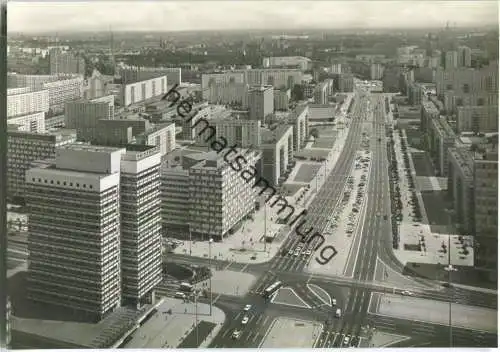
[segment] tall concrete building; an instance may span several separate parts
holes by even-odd
[[[254,120],[264,120],[266,117],[274,112],[274,91],[272,86],[262,86],[258,87],[252,87],[249,91],[248,103],[249,105],[249,119]]]
[[[448,149],[455,146],[455,140],[456,136],[453,130],[449,125],[444,118],[436,118],[431,121],[430,131],[429,135],[430,139],[430,153],[435,165],[437,173],[442,177],[446,177],[448,174]]]
[[[92,141],[95,137],[97,133],[98,123],[99,119],[106,119],[110,120],[114,119],[114,95],[111,95],[91,100],[80,100],[66,103],[65,108],[66,128],[76,129],[77,133],[77,137],[79,141]]]
[[[329,95],[328,84],[327,82],[323,82],[321,83],[320,83],[316,86],[313,95],[314,93],[314,102],[317,104],[327,104]]]
[[[458,67],[471,67],[472,49],[466,46],[459,46],[458,49]]]
[[[279,186],[284,180],[284,175],[290,171],[291,163],[293,159],[294,152],[293,135],[293,126],[287,125],[280,125],[274,131],[264,130],[262,134],[262,141],[261,148],[262,152],[261,167],[263,177],[273,186]]]
[[[487,133],[498,132],[499,124],[498,105],[486,105],[482,106],[463,106],[457,107],[456,123],[457,133],[466,132]]]
[[[307,139],[309,135],[308,127],[309,117],[309,108],[307,104],[303,104],[297,106],[290,114],[288,118],[288,123],[293,126],[293,148],[295,152],[301,151],[305,145]]]
[[[55,162],[26,171],[26,198],[29,212],[29,226],[28,297],[37,302],[64,307],[96,321],[101,319],[121,304],[120,221],[120,160],[123,149],[75,144],[57,148]]]
[[[342,92],[352,92],[354,88],[354,77],[352,74],[348,73],[342,73],[344,74],[340,74],[339,81],[339,90]]]
[[[42,134],[36,133],[17,131],[8,131],[7,170],[7,189],[9,197],[15,199],[24,199],[25,193],[25,174],[27,170],[31,168],[31,164],[36,160],[51,159],[55,158],[56,148],[72,143],[76,141],[76,132],[69,130],[63,130],[55,132],[50,132]]]
[[[166,232],[184,239],[195,238],[205,240],[212,238],[216,241],[220,241],[227,237],[254,208],[256,197],[256,191],[252,188],[253,182],[245,182],[240,173],[235,171],[230,166],[236,155],[244,157],[247,162],[243,167],[255,166],[262,155],[254,150],[236,148],[237,154],[231,153],[229,148],[218,153],[214,152],[188,154],[169,161],[162,167],[162,223]]]
[[[226,119],[216,119],[211,121],[211,125],[215,127],[216,131],[216,138],[223,137],[228,141],[228,145],[232,145],[236,144],[239,148],[246,148],[253,147],[257,148],[261,143],[261,121],[259,120]]]
[[[121,85],[120,92],[117,100],[121,106],[127,107],[131,105],[143,102],[155,97],[161,96],[167,92],[167,77],[163,76],[157,77],[134,82],[126,82]]]
[[[78,56],[73,53],[69,52],[63,52],[58,49],[51,49],[49,52],[49,56],[50,74],[78,74],[85,75],[85,62],[83,58]]]
[[[370,76],[371,80],[382,80],[384,68],[382,64],[378,63],[372,63],[370,67]]]
[[[47,113],[49,110],[49,90],[42,90],[34,91],[29,87],[25,87],[23,88],[15,88],[7,89],[7,118],[22,116],[40,112]]]
[[[275,88],[273,93],[274,99],[274,109],[277,111],[288,111],[291,97],[291,89],[277,89]]]
[[[216,104],[238,105],[244,109],[248,108],[248,94],[249,88],[248,84],[244,83],[230,82],[221,82],[211,81],[205,93],[206,96],[209,103]]]
[[[474,161],[474,184],[475,236],[477,244],[477,250],[475,253],[475,266],[486,273],[489,279],[496,282],[498,275],[498,192],[498,151],[496,145],[494,150],[487,150],[478,158],[476,157]]]
[[[445,52],[445,62],[444,66],[446,70],[449,70],[458,68],[459,58],[458,52],[456,51],[449,51]]]
[[[154,287],[162,281],[162,249],[160,203],[160,173],[161,155],[158,147],[137,145],[126,145],[126,152],[122,154],[120,164],[120,204],[121,246],[122,304],[129,304],[140,305],[154,302]]]

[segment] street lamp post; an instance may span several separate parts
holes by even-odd
[[[209,241],[209,271],[210,269],[209,276],[209,294],[210,304],[210,308],[209,313],[210,311],[210,317],[212,314],[212,286],[211,281],[212,283],[211,276],[212,275],[211,268],[211,247],[213,240],[213,238],[210,238]]]

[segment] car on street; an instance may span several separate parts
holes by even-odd
[[[231,336],[233,340],[234,339],[239,339],[239,336],[240,338],[242,332],[239,330],[234,330]]]
[[[245,306],[243,310],[246,312],[251,310],[250,309],[252,308],[252,305],[248,304],[246,305]]]
[[[248,316],[244,316],[241,322],[242,325],[246,325],[248,323],[249,319],[249,318]]]
[[[413,293],[407,290],[405,290],[400,293],[404,296],[413,296]]]
[[[335,298],[332,298],[331,301],[332,306],[336,306],[337,304],[337,302]]]
[[[338,318],[342,317],[341,316],[341,310],[339,307],[337,310],[336,308],[335,316]]]
[[[288,255],[291,255],[289,256],[293,255],[294,252],[293,249],[291,249],[288,251]]]
[[[300,250],[296,250],[294,253],[295,258],[296,257],[300,255],[301,251]]]
[[[345,346],[349,346],[350,340],[350,336],[346,335],[343,340],[343,345]]]

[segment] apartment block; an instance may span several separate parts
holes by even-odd
[[[149,99],[163,95],[167,92],[167,77],[165,76],[158,77],[131,83],[125,83],[121,85],[120,92],[118,100],[121,106],[125,106],[126,107],[135,104],[143,102]]]
[[[78,56],[73,53],[69,52],[63,52],[57,49],[51,49],[49,52],[49,56],[50,74],[78,74],[85,75],[85,62],[83,58]]]
[[[261,86],[259,87],[254,87],[250,88],[248,95],[249,115],[250,120],[263,120],[274,112],[274,90],[272,86]]]
[[[370,76],[371,80],[381,80],[383,76],[383,74],[384,68],[382,64],[378,63],[372,63],[370,66]]]
[[[472,49],[466,46],[459,46],[457,51],[458,55],[458,66],[461,67],[471,67],[472,51]]]
[[[297,66],[303,71],[307,70],[311,62],[310,58],[298,56],[287,56],[285,57],[269,57],[263,59],[263,67],[265,68],[276,67],[280,67]]]
[[[327,82],[323,82],[321,83],[320,83],[316,86],[313,95],[314,93],[314,102],[317,104],[327,104],[328,102],[329,91],[328,88],[328,84]]]
[[[439,111],[435,104],[430,100],[425,98],[422,102],[421,115],[421,120],[420,127],[421,131],[426,132],[428,131],[431,125],[431,120],[439,118]]]
[[[120,219],[121,239],[120,243],[121,255],[122,290],[122,304],[140,306],[147,303],[154,303],[154,289],[162,280],[162,250],[160,201],[160,173],[161,155],[158,147],[139,145],[126,145],[126,152],[121,155],[120,168]]]
[[[209,85],[205,94],[209,103],[214,104],[225,104],[235,106],[233,105],[239,106],[244,109],[248,108],[248,94],[249,88],[248,84],[244,83],[230,82],[218,82],[212,81]]]
[[[340,92],[352,92],[354,88],[354,77],[352,74],[348,73],[341,73],[339,77],[339,88]]]
[[[8,131],[7,170],[7,190],[9,198],[24,199],[25,193],[25,173],[30,168],[33,161],[45,159],[54,159],[57,148],[72,143],[76,141],[76,132],[69,130],[62,130],[62,131],[43,133],[44,134],[18,131]]]
[[[467,233],[474,234],[474,166],[473,157],[468,148],[448,148],[448,161],[449,165],[448,184],[447,191],[449,196],[453,203],[454,215],[454,222],[460,224]]]
[[[243,71],[237,71],[235,72],[218,72],[214,73],[202,74],[202,79],[201,86],[203,98],[205,100],[212,102],[218,98],[219,96],[224,97],[226,94],[231,96],[231,92],[226,92],[225,87],[246,87],[245,75]]]
[[[106,119],[110,120],[114,119],[114,95],[110,95],[98,98],[91,100],[79,100],[65,103],[66,128],[77,129],[77,136],[78,140],[88,142],[93,140],[97,133],[98,121],[102,119]]]
[[[280,185],[285,180],[286,176],[291,169],[291,163],[293,160],[294,151],[293,136],[293,126],[287,125],[280,125],[274,131],[264,130],[262,132],[262,142],[261,146],[262,154],[261,165],[262,175],[271,185],[276,186]]]
[[[169,85],[182,84],[182,68],[155,67],[145,67],[125,66],[118,71],[124,83],[131,83],[150,79],[155,78],[162,76],[166,76]]]
[[[309,135],[308,125],[309,119],[309,108],[307,104],[299,105],[290,113],[288,119],[288,123],[293,126],[293,150],[296,152],[302,150],[306,143],[307,139]]]
[[[77,76],[75,77],[71,77],[65,78],[50,82],[44,83],[43,88],[49,90],[49,104],[52,109],[62,109],[65,102],[82,99],[84,91],[83,86],[83,76]]]
[[[498,123],[499,119],[498,110],[498,105],[486,105],[484,106],[461,106],[457,107],[457,113],[456,117],[457,125],[457,132],[472,132],[481,133],[498,132],[499,127]]]
[[[259,120],[226,119],[215,119],[211,121],[211,125],[215,127],[216,131],[216,138],[224,137],[228,142],[228,145],[232,145],[236,144],[238,148],[248,148],[252,147],[258,148],[261,143],[261,121]]]
[[[459,56],[457,51],[447,51],[445,54],[445,66],[444,66],[446,70],[449,70],[458,68]]]
[[[135,136],[135,144],[138,144],[146,146],[156,146],[159,148],[159,152],[161,156],[168,154],[176,148],[176,142],[175,123],[163,123],[154,125],[149,128],[142,133]]]
[[[448,149],[453,147],[455,144],[455,140],[456,136],[453,130],[449,125],[444,118],[440,118],[431,120],[430,137],[430,153],[435,165],[437,173],[442,177],[446,177],[448,174]]]
[[[32,91],[31,87],[24,87],[22,88],[12,88],[7,90],[7,118],[15,117],[25,115],[41,112],[47,113],[49,110],[49,90],[44,90]]]
[[[186,239],[190,236],[204,240],[211,238],[219,242],[230,234],[249,213],[253,211],[256,198],[256,193],[252,186],[252,182],[247,182],[234,170],[229,165],[237,155],[243,156],[249,165],[255,165],[260,157],[260,153],[254,150],[246,149],[236,149],[237,154],[231,153],[229,149],[218,153],[213,151],[205,153],[185,154],[177,164],[170,164],[162,169],[162,222],[166,229],[177,229],[176,234]]]
[[[498,93],[498,61],[492,61],[489,65],[478,69],[466,68],[448,69],[438,68],[436,72],[436,94],[443,100],[447,91],[454,91],[454,95],[469,94]],[[483,105],[481,104],[471,104],[474,105]]]
[[[37,302],[66,308],[95,321],[100,320],[120,305],[121,301],[120,225],[120,160],[123,149],[73,144],[57,148],[55,162],[26,171],[26,199],[29,211],[29,225],[28,297]]]
[[[475,253],[475,266],[488,274],[489,279],[496,282],[497,278],[498,254],[498,152],[496,145],[494,150],[486,150],[480,158],[475,158],[474,163],[474,193],[475,227],[475,236],[477,247]]]
[[[45,112],[38,112],[36,113],[32,113],[28,115],[24,115],[16,117],[9,118],[7,121],[9,125],[17,125],[18,130],[28,132],[39,133],[43,133],[46,131],[45,122]]]
[[[274,109],[277,111],[288,111],[291,97],[291,89],[274,89],[273,95],[274,99]]]
[[[26,87],[30,88],[30,91],[39,91],[44,89],[45,83],[53,82],[58,80],[62,77],[58,75],[31,75],[25,74],[7,73],[7,88],[22,88]]]

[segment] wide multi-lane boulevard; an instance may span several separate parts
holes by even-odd
[[[361,246],[354,265],[353,277],[343,277],[308,273],[304,271],[311,257],[286,255],[290,249],[296,248],[300,239],[293,233],[285,240],[278,255],[268,262],[261,264],[240,264],[210,260],[212,265],[224,266],[231,270],[251,273],[257,277],[255,284],[244,297],[218,295],[215,304],[226,312],[226,320],[221,330],[211,343],[210,347],[259,347],[274,319],[281,316],[313,321],[323,324],[323,331],[317,339],[316,347],[339,347],[345,336],[350,336],[354,346],[369,347],[364,338],[366,325],[381,330],[411,337],[395,346],[406,347],[412,346],[437,347],[449,346],[449,330],[447,326],[369,314],[372,292],[401,293],[405,288],[388,283],[374,282],[377,259],[398,273],[403,273],[403,265],[395,258],[392,248],[388,166],[385,136],[386,116],[383,94],[373,94],[363,91],[356,91],[354,99],[349,131],[345,145],[334,167],[330,172],[325,182],[308,208],[307,222],[302,229],[311,227],[320,232],[324,231],[343,193],[344,188],[362,139],[362,130],[370,129],[371,168],[367,183],[366,216],[361,219]],[[446,289],[424,279],[408,278],[423,289],[412,289],[413,296],[435,300],[493,308],[497,309],[497,295],[488,293],[456,288]],[[497,334],[458,328],[453,328],[453,347],[496,346]],[[260,295],[264,289],[278,280],[294,290],[308,307],[274,304]],[[341,318],[334,318],[334,310],[310,292],[307,283],[319,286],[337,300],[337,306],[344,310]],[[179,255],[169,255],[168,261],[201,265],[209,265],[209,259]],[[242,334],[238,339],[232,339],[231,334],[236,329],[242,329]],[[244,313],[242,307],[249,303],[253,306],[249,313]],[[241,321],[245,314],[249,317],[248,323],[242,328]]]

